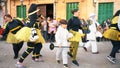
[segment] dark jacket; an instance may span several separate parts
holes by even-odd
[[[10,22],[8,22],[8,23],[5,30],[3,34],[3,38],[4,36],[5,38],[10,31],[14,34],[24,26],[22,22],[16,19],[14,19]]]
[[[71,30],[78,31],[80,29],[82,29],[81,24],[82,24],[79,18],[74,16],[68,21],[68,25],[67,28],[68,30],[73,29]]]

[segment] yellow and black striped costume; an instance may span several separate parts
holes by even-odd
[[[29,13],[28,16],[28,22],[30,23],[27,23],[27,26],[22,28],[22,29],[17,32],[15,36],[17,36],[15,37],[21,41],[23,41],[27,42],[27,48],[20,58],[19,61],[20,62],[22,63],[27,56],[33,51],[33,58],[32,56],[33,59],[38,58],[39,58],[39,53],[42,47],[42,43],[45,43],[45,41],[43,37],[39,28],[39,23],[37,23],[37,17],[38,19],[37,14],[38,10],[37,9],[37,5],[35,4],[31,4],[31,5],[28,12]],[[38,36],[40,37],[34,42],[31,42],[30,39],[31,32],[31,28],[35,28]]]
[[[12,43],[13,47],[14,55],[14,59],[18,58],[18,54],[23,45],[23,44],[22,40],[21,42],[17,39],[16,39],[15,35],[17,31],[18,31],[24,26],[21,21],[20,21],[16,19],[12,19],[14,20],[10,19],[13,21],[7,23],[6,27],[5,25],[5,30],[3,34],[4,35],[2,36],[6,38],[7,36],[6,42],[8,43]],[[7,15],[6,16],[7,18]]]
[[[117,26],[118,20],[119,17],[117,16],[113,18],[112,21],[110,29],[106,30],[103,34],[104,37],[111,40],[120,41],[120,33]]]

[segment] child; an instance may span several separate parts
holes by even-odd
[[[60,63],[60,55],[62,52],[63,63],[65,68],[68,68],[68,62],[67,53],[69,49],[70,48],[65,48],[62,46],[68,46],[68,40],[67,42],[68,38],[69,38],[73,36],[74,35],[70,34],[66,28],[67,28],[67,21],[63,19],[61,20],[60,21],[60,26],[59,26],[55,35],[55,38],[57,46],[59,46],[59,48],[57,48],[56,57],[57,62]]]

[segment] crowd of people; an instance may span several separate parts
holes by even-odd
[[[56,53],[56,59],[57,63],[60,63],[61,61],[59,57],[62,52],[63,65],[65,68],[69,68],[68,64],[68,60],[67,55],[69,55],[72,59],[72,63],[76,65],[77,66],[79,66],[79,63],[78,63],[76,58],[78,49],[80,43],[82,43],[81,45],[86,52],[87,52],[89,47],[91,46],[92,55],[93,54],[99,54],[99,51],[97,45],[98,38],[102,38],[103,37],[108,39],[112,42],[113,48],[109,56],[107,56],[107,59],[113,63],[116,63],[116,53],[119,51],[120,47],[120,43],[119,32],[120,30],[118,26],[117,25],[119,18],[120,10],[117,12],[116,13],[112,19],[112,22],[109,17],[106,22],[104,20],[102,24],[99,24],[95,18],[96,18],[96,14],[92,13],[90,14],[88,19],[87,20],[81,19],[79,19],[79,10],[77,9],[72,10],[73,17],[71,17],[68,21],[64,19],[57,20],[50,17],[45,18],[42,14],[38,14],[37,12],[41,10],[39,9],[37,9],[37,5],[32,3],[28,11],[28,15],[25,21],[23,20],[25,19],[17,18],[11,18],[13,17],[9,14],[4,15],[4,17],[5,23],[3,29],[1,26],[0,29],[0,35],[2,40],[6,40],[6,42],[11,44],[13,45],[14,59],[17,59],[19,55],[19,52],[22,47],[24,42],[27,42],[27,47],[19,59],[20,60],[16,63],[16,67],[20,68],[24,68],[23,62],[31,52],[33,53],[32,56],[32,60],[36,62],[41,62],[45,61],[39,56],[42,56],[41,53],[40,54],[44,42],[53,42],[57,43],[54,45],[58,46]],[[112,32],[116,32],[114,34],[114,36]],[[67,45],[67,49],[66,47]]]

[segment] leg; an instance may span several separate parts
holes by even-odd
[[[42,43],[38,43],[34,45],[34,51],[33,49],[34,52],[32,58],[35,62],[43,62],[43,60],[39,58],[41,49],[42,47]]]
[[[98,51],[96,41],[91,41],[92,53],[94,54],[98,54]]]
[[[37,43],[37,45],[36,43],[33,51],[33,55],[36,57],[34,58],[39,58],[41,49],[42,49],[42,43]]]
[[[68,55],[67,57],[68,48],[63,48],[62,54],[63,64],[68,64]]]
[[[111,42],[113,46],[112,50],[110,54],[111,57],[116,58],[116,54],[117,52],[120,48],[120,42],[118,41],[114,41],[112,40]]]
[[[85,45],[84,47],[89,48],[91,45],[91,40],[89,40]]]
[[[85,51],[89,51],[86,49],[89,48],[91,45],[91,41],[90,40],[84,44],[83,48]]]
[[[76,57],[78,49],[79,42],[72,42],[74,43],[73,50],[73,58],[72,63],[78,66],[79,66],[79,64],[76,59]]]
[[[73,50],[74,42],[71,42],[69,50],[71,52],[68,52],[68,55],[71,57],[73,57]]]
[[[23,42],[21,42],[17,44],[12,44],[13,46],[14,56],[15,54],[14,59],[15,59],[19,58],[18,57],[19,52],[23,45]]]
[[[78,46],[79,42],[74,42],[73,51],[73,60],[76,60],[77,50],[78,52]]]
[[[56,59],[58,62],[59,64],[60,59],[61,51],[62,53],[62,48],[57,48],[56,55]]]
[[[110,62],[115,63],[116,63],[116,54],[117,52],[120,48],[120,42],[118,41],[111,40],[111,42],[113,46],[112,50],[109,56],[107,56],[107,58]]]
[[[34,48],[34,44],[30,42],[28,42],[27,45],[27,49],[22,55],[19,60],[20,63],[22,63],[27,56],[32,52]]]

